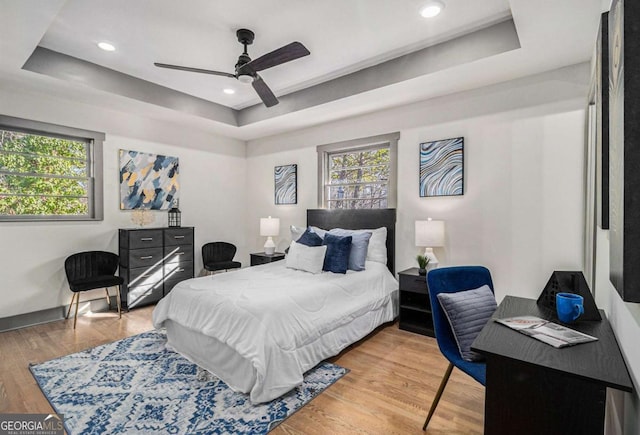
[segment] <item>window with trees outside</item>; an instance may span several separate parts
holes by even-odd
[[[318,147],[320,173],[319,186],[323,186],[319,192],[319,205],[328,209],[363,209],[395,207],[396,151],[399,134],[395,134],[365,138],[340,143],[325,145]]]
[[[102,220],[102,146],[104,134],[15,118],[0,116],[0,220]]]

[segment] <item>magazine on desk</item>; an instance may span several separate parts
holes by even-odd
[[[565,347],[598,340],[597,338],[574,330],[558,324],[533,316],[519,316],[509,318],[495,319],[495,321],[552,346],[558,348]]]

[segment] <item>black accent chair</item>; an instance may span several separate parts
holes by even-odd
[[[227,270],[241,267],[241,263],[233,260],[237,249],[235,245],[225,242],[210,242],[202,246],[202,255],[204,267],[210,273],[222,270]]]
[[[120,287],[124,282],[123,278],[115,275],[119,261],[119,256],[111,252],[97,251],[87,251],[74,254],[68,257],[65,261],[65,270],[71,292],[74,292],[66,317],[68,319],[75,298],[76,305],[74,317],[74,330],[76,326],[79,301],[79,292],[101,288],[105,288],[108,303],[110,308],[110,301],[108,287],[118,286],[116,296],[119,319],[121,315]]]

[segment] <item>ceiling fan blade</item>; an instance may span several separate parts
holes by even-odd
[[[253,87],[267,108],[278,104],[278,100],[271,90],[258,74],[257,74],[252,83]]]
[[[309,50],[300,42],[293,42],[255,59],[241,67],[239,72],[245,71],[250,73],[264,70],[305,56],[310,54]]]
[[[160,63],[153,63],[157,67],[192,72],[208,74],[212,75],[223,76],[233,78],[237,78],[234,74],[223,72],[216,71],[197,68],[175,65]]]

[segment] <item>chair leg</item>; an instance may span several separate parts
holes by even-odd
[[[74,292],[72,296],[72,300],[71,301],[65,317],[65,319],[68,319],[70,314],[71,309],[74,301],[76,297],[77,295],[78,297],[78,293]]]
[[[122,287],[118,286],[116,295],[117,305],[119,317],[121,320],[121,299],[120,292],[121,288]]]
[[[73,328],[76,329],[77,317],[79,302],[79,293],[77,293],[76,304],[76,306],[74,316],[74,324]]]
[[[110,302],[110,298],[108,290],[108,288],[105,288],[106,295],[106,299],[108,304],[108,308],[110,311],[111,306]]]
[[[425,431],[429,422],[433,415],[441,397],[454,367],[453,363],[449,363],[449,365],[442,380],[438,390],[435,396],[430,409],[427,417],[423,426],[422,430]]]

